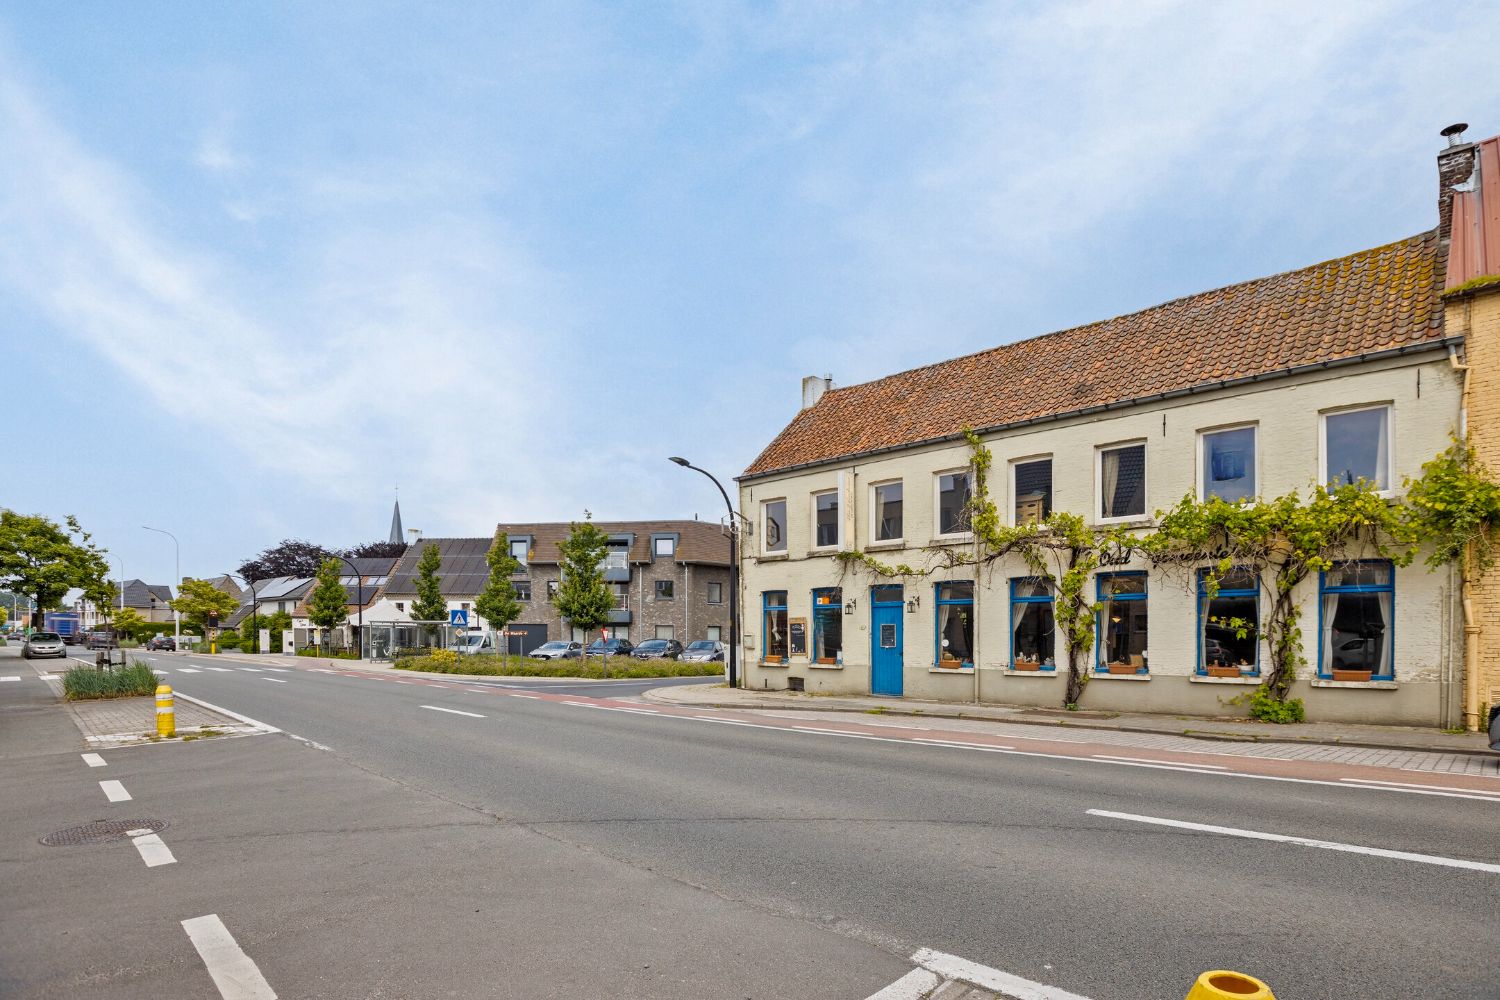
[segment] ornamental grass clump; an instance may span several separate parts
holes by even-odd
[[[136,663],[125,667],[101,670],[86,666],[74,666],[63,677],[65,696],[66,700],[88,700],[154,695],[160,680],[151,669],[143,664]]]

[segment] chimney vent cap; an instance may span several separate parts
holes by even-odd
[[[1447,139],[1449,148],[1463,144],[1462,135],[1468,128],[1468,123],[1461,122],[1450,125],[1441,130],[1440,135]]]

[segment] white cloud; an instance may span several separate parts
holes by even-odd
[[[198,165],[208,171],[219,173],[229,173],[239,170],[242,166],[240,158],[232,148],[227,127],[217,126],[205,130],[200,137],[194,158]]]

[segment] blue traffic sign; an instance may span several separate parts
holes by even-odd
[[[463,609],[450,609],[450,626],[467,627],[468,623],[468,611]]]

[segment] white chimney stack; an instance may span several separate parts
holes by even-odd
[[[826,391],[832,387],[832,381],[831,376],[813,376],[804,377],[802,381],[802,409],[806,409],[815,405],[822,397]]]

